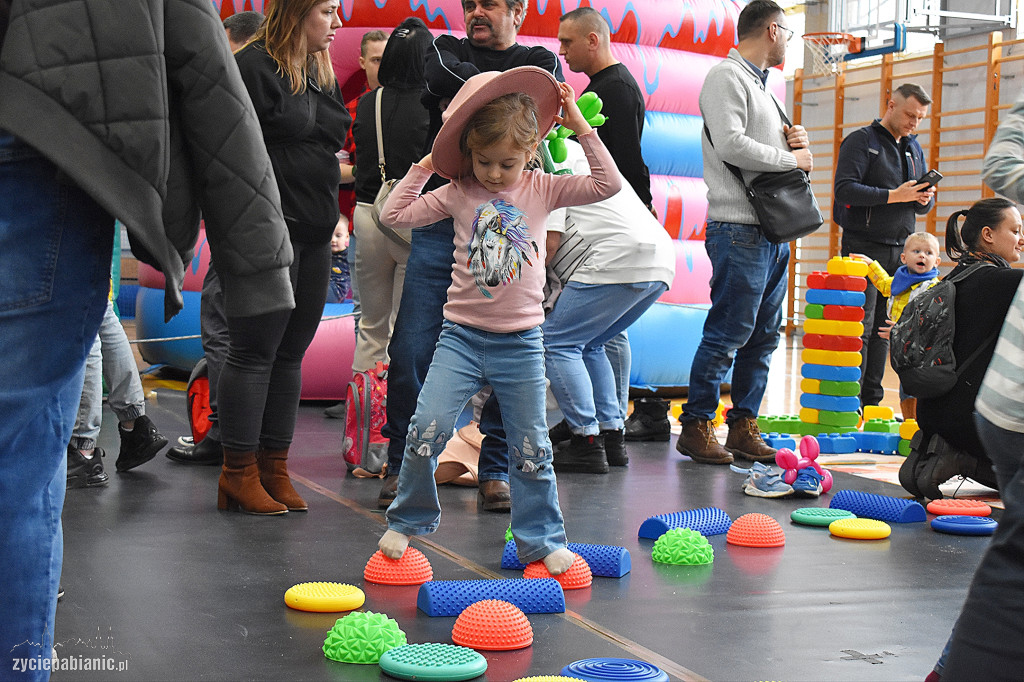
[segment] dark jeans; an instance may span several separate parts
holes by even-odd
[[[861,405],[879,405],[884,395],[882,381],[888,361],[889,351],[889,341],[878,336],[878,327],[883,326],[887,319],[887,298],[880,295],[875,287],[869,282],[865,291],[865,312],[861,370],[862,374],[860,399]],[[877,261],[891,276],[901,265],[900,257],[904,247],[865,241],[845,234],[842,243],[842,255],[847,256],[852,253],[863,254]]]
[[[304,354],[316,333],[324,307],[331,258],[330,243],[310,244],[293,242],[294,258],[290,271],[296,306],[293,310],[278,311],[251,317],[232,317],[228,319],[230,345],[217,390],[221,438],[225,448],[243,452],[254,451],[261,445],[268,449],[287,449],[292,442],[301,388],[301,365]]]
[[[388,349],[390,360],[388,380],[387,422],[381,432],[389,440],[389,475],[397,475],[401,467],[407,432],[441,332],[444,306],[451,281],[451,272],[454,261],[454,227],[450,218],[413,231],[411,251],[407,263],[402,297]],[[480,427],[484,437],[479,460],[479,480],[508,480],[508,451],[497,398],[492,394],[483,406]]]
[[[991,542],[974,576],[966,600],[954,629],[948,658],[942,672],[942,680],[1019,680],[1024,659],[1024,620],[1020,616],[1024,603],[1024,433],[1004,430],[975,413],[976,425],[986,452],[993,461],[1005,508]]]
[[[225,312],[223,292],[219,278],[211,262],[203,281],[200,310],[201,338],[207,365],[207,373],[209,384],[209,396],[211,429],[207,435],[216,441],[221,442],[218,413],[217,389],[230,344],[227,317]]]

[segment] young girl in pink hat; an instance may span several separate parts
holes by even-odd
[[[443,114],[444,122],[430,154],[409,170],[385,205],[381,221],[399,229],[415,228],[452,216],[455,227],[455,258],[442,331],[410,425],[396,498],[387,511],[388,529],[378,544],[384,555],[400,559],[411,536],[434,532],[441,517],[434,476],[437,458],[454,431],[457,418],[470,397],[489,384],[499,399],[509,447],[512,529],[521,562],[543,560],[552,576],[565,572],[572,563],[559,507],[545,409],[542,290],[545,281],[546,221],[551,209],[595,202],[613,196],[621,186],[613,160],[576,105],[573,89],[537,67],[521,67],[507,71],[481,73],[468,80]],[[591,176],[556,176],[528,168],[544,135],[557,121],[576,132],[592,168]],[[419,195],[433,171],[453,181],[437,190]]]

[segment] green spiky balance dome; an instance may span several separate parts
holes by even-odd
[[[656,562],[677,565],[701,565],[712,564],[714,557],[714,551],[706,538],[698,532],[687,528],[676,528],[669,530],[657,539],[652,550],[652,559]]]
[[[406,634],[399,627],[398,623],[385,615],[372,612],[354,612],[336,621],[334,626],[328,633],[323,646],[323,651],[326,657],[339,662],[361,664],[377,664],[384,653],[390,649],[407,644]]]

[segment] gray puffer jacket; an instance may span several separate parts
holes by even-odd
[[[134,254],[165,274],[165,315],[168,319],[182,308],[181,284],[197,235],[201,209],[229,316],[249,316],[295,307],[288,272],[293,254],[280,207],[280,198],[259,125],[218,18],[208,0],[13,0],[6,35],[0,37],[0,126],[38,150],[128,228]]]

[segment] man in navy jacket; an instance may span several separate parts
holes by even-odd
[[[878,261],[891,276],[900,265],[900,257],[906,237],[915,230],[916,216],[925,214],[934,207],[934,189],[917,181],[928,171],[921,146],[913,133],[926,115],[931,98],[920,86],[908,82],[896,89],[882,117],[850,134],[842,143],[836,164],[834,183],[833,220],[843,228],[842,254],[861,253]],[[883,397],[882,381],[888,354],[888,341],[878,336],[877,328],[884,325],[887,317],[885,299],[869,286],[866,291],[860,400],[862,405],[878,405]]]

